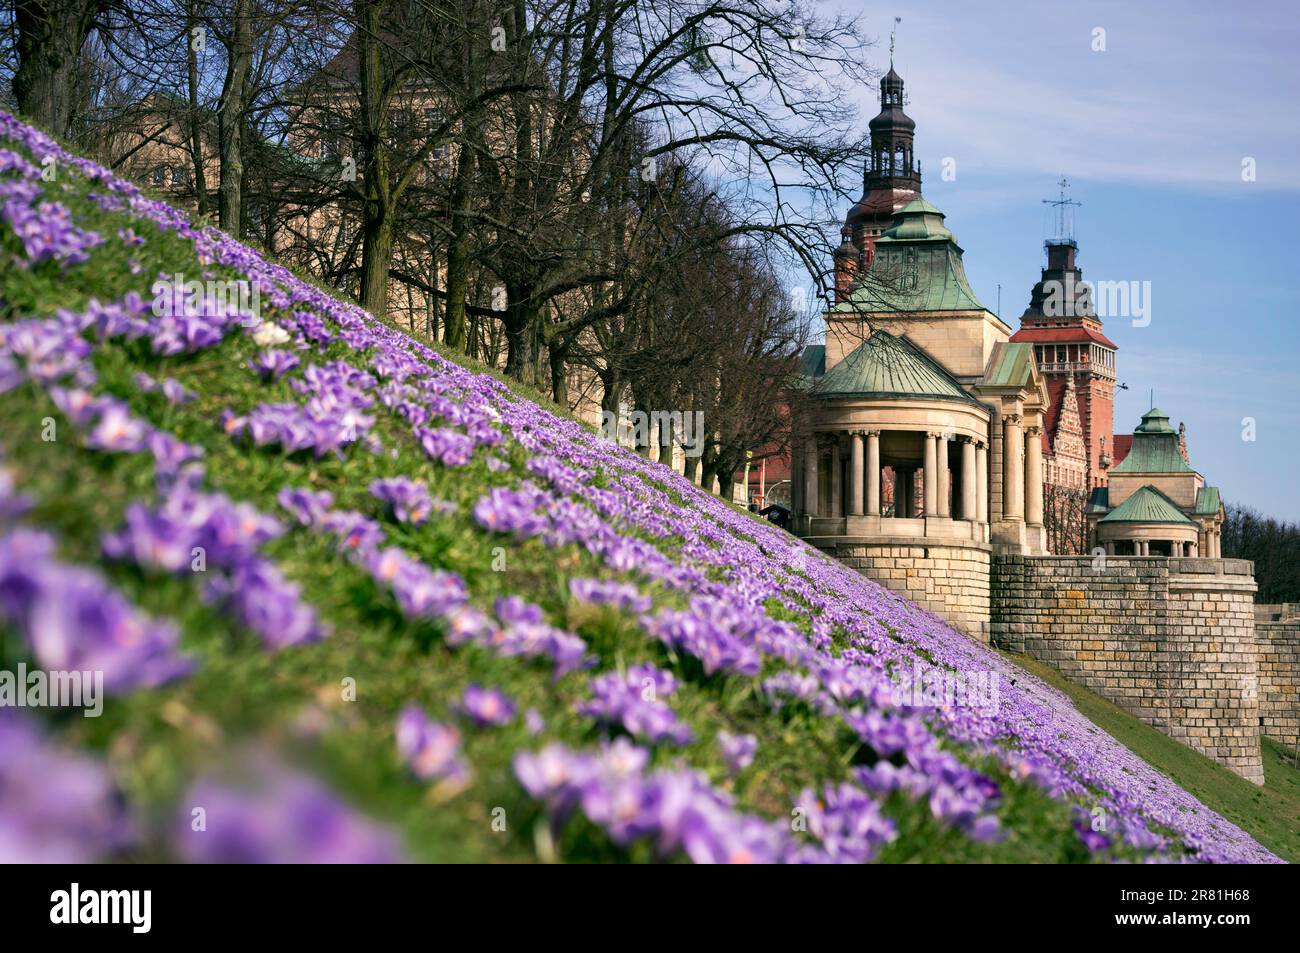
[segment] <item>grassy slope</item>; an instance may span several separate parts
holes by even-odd
[[[1087,718],[1204,803],[1254,836],[1257,840],[1288,861],[1300,863],[1300,774],[1294,754],[1270,739],[1264,739],[1263,752],[1266,783],[1260,788],[1201,754],[1177,742],[1103,698],[1069,680],[1048,665],[1027,656],[1003,653],[1011,661],[1066,694]]]
[[[131,802],[157,818],[170,814],[190,777],[249,745],[271,746],[306,762],[358,805],[400,828],[414,858],[430,860],[522,860],[537,857],[538,811],[514,781],[509,764],[514,751],[539,745],[519,724],[488,731],[466,730],[466,753],[476,772],[472,786],[453,796],[410,778],[394,752],[393,721],[402,704],[418,701],[436,718],[453,718],[453,705],[470,681],[498,686],[545,718],[544,739],[588,746],[599,736],[572,708],[586,694],[584,674],[551,683],[546,667],[467,648],[452,652],[431,625],[409,624],[364,572],[339,557],[330,544],[304,530],[293,529],[264,548],[335,630],[326,642],[272,654],[199,598],[200,580],[143,574],[132,566],[106,565],[106,573],[138,606],[179,623],[185,647],[200,658],[199,672],[181,683],[112,702],[99,720],[55,712],[50,718],[62,739],[103,750]],[[425,562],[462,573],[478,606],[509,592],[540,603],[552,621],[580,633],[601,657],[601,667],[667,659],[627,615],[571,606],[565,586],[572,575],[610,575],[585,551],[487,536],[469,521],[469,509],[488,486],[513,484],[526,456],[521,447],[507,445],[514,473],[491,474],[480,458],[464,469],[447,470],[430,463],[405,430],[381,412],[376,431],[391,452],[375,456],[354,447],[343,460],[302,458],[240,448],[224,435],[216,420],[225,407],[242,413],[263,402],[296,399],[286,381],[264,386],[244,365],[256,350],[248,338],[232,334],[219,347],[192,357],[157,358],[141,343],[104,345],[97,354],[98,389],[127,399],[136,414],[207,451],[208,486],[275,513],[275,493],[287,484],[331,490],[337,507],[380,513],[365,489],[374,478],[403,474],[427,481],[434,495],[460,503],[460,514],[420,530],[389,524],[389,539]],[[845,776],[855,746],[836,725],[792,708],[774,716],[746,680],[686,680],[671,704],[697,736],[680,754],[734,794],[741,808],[786,816],[802,788]],[[56,531],[64,558],[98,565],[99,535],[118,526],[129,501],[154,498],[152,466],[147,458],[90,453],[34,384],[0,396],[5,454],[21,488],[38,498],[31,522]],[[92,204],[84,181],[67,174],[47,190],[70,207],[77,222],[107,237],[84,267],[0,272],[0,320],[40,315],[146,289],[160,271],[197,277],[203,269],[188,242]],[[1002,843],[982,846],[934,822],[926,807],[893,796],[886,805],[901,834],[881,859],[896,861],[1080,861],[1089,857],[1071,830],[1067,807],[990,766],[1006,797],[999,813],[1010,836]],[[720,728],[759,736],[758,759],[735,780],[728,780],[714,742]],[[588,860],[622,857],[601,835],[579,822],[568,827],[558,851],[565,858]],[[138,390],[131,377],[138,371],[173,377],[200,396],[180,408]],[[12,637],[0,643],[0,667],[10,667],[26,653]],[[128,223],[148,240],[142,248],[128,250],[114,236]],[[59,439],[47,443],[39,436],[45,417],[59,421]],[[324,358],[361,362],[365,359],[336,343]],[[357,702],[341,701],[340,681],[357,679]],[[490,811],[506,808],[507,831],[492,830]],[[655,590],[657,605],[673,605],[678,596]],[[506,571],[493,571],[493,561],[504,550]],[[143,266],[138,276],[129,272],[131,256]],[[670,762],[677,752],[658,752],[658,763]],[[142,855],[166,853],[154,843]]]

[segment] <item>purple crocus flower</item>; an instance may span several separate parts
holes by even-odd
[[[396,834],[356,812],[314,779],[276,765],[261,766],[253,787],[204,777],[191,786],[180,802],[172,840],[173,848],[183,861],[194,863],[289,864],[368,864],[399,863],[404,859]],[[202,807],[204,825],[196,829],[193,811]]]
[[[169,377],[163,380],[161,384],[161,390],[166,400],[173,405],[181,405],[191,402],[196,399],[196,394],[186,388],[174,379]]]
[[[427,487],[424,483],[403,477],[373,481],[369,488],[371,495],[388,505],[395,519],[400,522],[420,526],[428,520],[435,507],[434,501],[430,498]]]
[[[90,756],[64,751],[44,738],[33,720],[10,709],[0,707],[0,864],[67,863],[84,864],[108,859],[135,840],[134,826],[104,763]]]
[[[737,774],[752,763],[757,749],[757,738],[753,735],[734,735],[725,731],[720,731],[717,736],[723,758],[732,774]]]
[[[463,466],[471,461],[475,445],[474,440],[466,434],[447,428],[421,430],[417,435],[426,453],[430,458],[447,466]]]
[[[104,407],[97,423],[87,436],[86,443],[89,448],[110,452],[136,453],[144,449],[150,429],[146,424],[131,415],[125,405],[115,402]]]
[[[515,703],[506,695],[498,689],[485,688],[476,684],[472,684],[465,689],[461,705],[462,711],[480,727],[506,725],[514,719],[516,712]]]
[[[460,754],[460,732],[454,727],[432,721],[417,705],[407,705],[400,714],[396,726],[398,752],[414,774],[424,780],[443,779],[455,782],[467,780],[470,771]]]
[[[188,674],[195,667],[193,661],[177,653],[178,633],[171,623],[150,621],[139,614],[93,570],[52,564],[43,568],[36,579],[37,586],[24,615],[12,619],[26,638],[38,663],[47,670],[103,671],[105,689],[114,694],[123,694],[139,688],[154,687]],[[0,581],[0,590],[10,588],[10,580]]]
[[[312,526],[320,523],[333,501],[333,495],[327,491],[312,491],[307,489],[288,487],[277,493],[277,501],[281,507],[289,513],[303,526]]]
[[[269,382],[278,380],[285,374],[299,366],[300,362],[298,356],[288,351],[277,349],[271,349],[260,352],[254,359],[249,362],[249,367],[261,375],[264,380]]]

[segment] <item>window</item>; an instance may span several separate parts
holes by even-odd
[[[447,117],[444,110],[435,108],[424,109],[423,117],[424,127],[424,135],[431,138],[442,126],[446,121]],[[449,160],[451,153],[451,143],[444,141],[435,146],[430,156],[434,161],[443,162]],[[445,139],[450,136],[450,130],[445,130],[441,136]]]
[[[337,158],[343,155],[344,145],[344,121],[342,116],[332,114],[324,117],[321,134],[321,158]]]
[[[171,171],[171,185],[175,188],[185,188],[188,184],[188,178],[185,169],[180,166],[174,166]]]
[[[166,166],[158,166],[151,171],[150,176],[150,184],[155,187],[161,187],[165,185],[168,175],[168,171]]]

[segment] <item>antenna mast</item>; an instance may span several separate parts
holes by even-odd
[[[1041,203],[1053,206],[1056,212],[1056,234],[1051,243],[1065,243],[1074,241],[1073,228],[1073,216],[1069,209],[1080,207],[1082,203],[1067,197],[1066,190],[1071,187],[1067,177],[1063,176],[1058,183],[1060,191],[1058,199],[1044,199]]]

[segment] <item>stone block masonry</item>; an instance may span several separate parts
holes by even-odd
[[[1300,617],[1289,621],[1270,622],[1256,625],[1256,637],[1261,733],[1296,750],[1300,750]]]
[[[1264,783],[1260,749],[1262,684],[1254,618],[1252,563],[1240,560],[1152,557],[995,556],[991,566],[990,630],[993,643],[1047,662],[1072,680],[1106,698],[1175,739],[1199,751],[1256,784]],[[1289,650],[1284,638],[1275,645],[1280,660]],[[1267,685],[1283,686],[1282,675],[1269,675]]]
[[[906,537],[891,540],[872,537],[870,542],[855,537],[817,537],[809,540],[825,552],[868,577],[941,617],[959,630],[983,642],[987,642],[990,605],[990,546],[977,543],[934,543]]]

